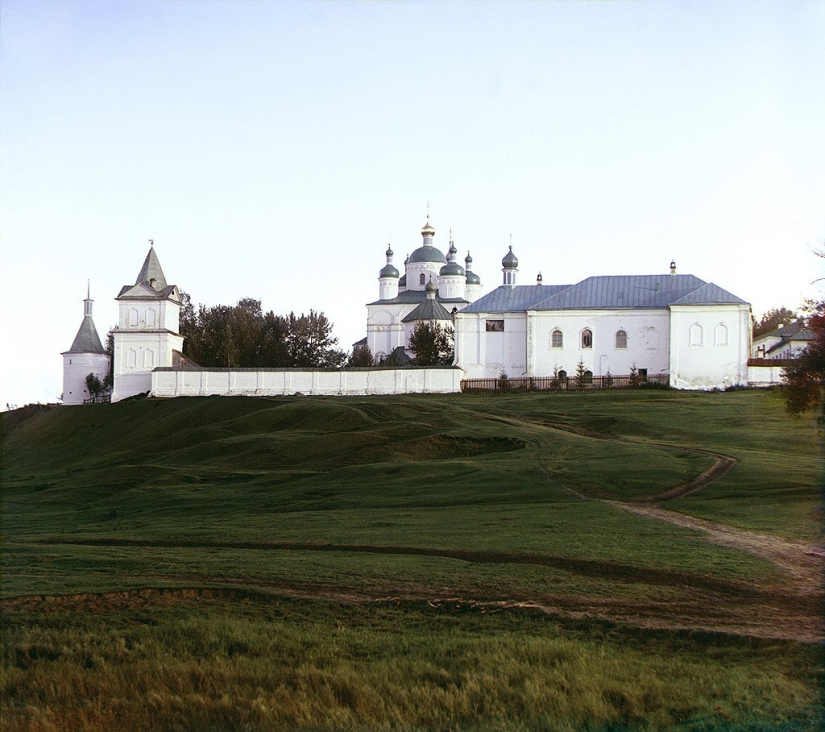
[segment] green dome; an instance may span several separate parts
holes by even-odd
[[[446,264],[446,259],[444,255],[440,250],[433,246],[425,245],[413,251],[408,260],[409,263],[432,262]]]
[[[481,284],[479,276],[477,274],[468,271],[466,274],[466,285],[479,285]]]
[[[379,277],[384,278],[388,277],[397,278],[399,277],[399,272],[393,265],[389,264],[380,270]]]
[[[441,268],[440,273],[439,271],[440,276],[461,276],[465,275],[464,269],[458,263],[454,262],[450,262]]]
[[[508,252],[505,256],[502,261],[502,266],[505,268],[517,268],[518,264],[518,260],[514,254],[512,250],[512,246],[510,246]]]

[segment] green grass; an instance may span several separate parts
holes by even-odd
[[[281,599],[274,601],[258,597],[183,602],[172,608],[158,605],[100,613],[65,612],[14,617],[5,625],[4,728],[19,729],[36,719],[35,729],[512,729],[524,730],[608,729],[795,730],[814,729],[817,722],[809,671],[815,661],[812,649],[791,644],[740,639],[708,634],[637,632],[590,621],[560,623],[528,609],[488,614],[467,606],[439,606],[394,603],[372,606]]]
[[[753,554],[712,544],[701,533],[628,513],[598,499],[635,500],[687,484],[710,466],[715,452],[739,461],[724,477],[695,494],[663,503],[671,510],[801,542],[818,538],[821,465],[814,421],[789,419],[776,392],[697,394],[662,390],[586,394],[337,398],[215,398],[129,401],[113,405],[19,410],[4,416],[2,598],[126,592],[144,587],[218,592],[216,601],[152,601],[142,610],[113,596],[8,606],[4,628],[3,719],[22,729],[508,728],[515,729],[815,729],[817,653],[803,643],[755,639],[818,614],[817,597],[788,598],[782,570]],[[518,603],[545,607],[548,613],[513,609]]]

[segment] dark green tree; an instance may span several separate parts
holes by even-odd
[[[415,365],[420,366],[443,366],[452,364],[454,357],[454,332],[451,326],[442,327],[440,324],[421,321],[416,324],[410,338],[409,350],[412,352]]]
[[[369,367],[374,366],[375,360],[368,345],[365,344],[355,345],[347,360],[347,365],[351,367]]]
[[[784,369],[783,378],[783,394],[788,412],[794,416],[809,411],[819,410],[819,422],[825,422],[825,302],[819,302],[814,308],[813,313],[808,319],[807,327],[815,334],[812,342],[792,364]]]
[[[782,325],[789,325],[797,320],[799,316],[796,312],[784,307],[769,309],[759,320],[754,323],[753,330],[753,336],[756,337],[766,334]]]
[[[85,380],[86,386],[90,396],[91,400],[96,401],[105,393],[105,387],[102,381],[94,373],[89,373]]]

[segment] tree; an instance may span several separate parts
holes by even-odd
[[[757,337],[768,333],[782,325],[790,325],[798,319],[798,315],[796,312],[784,307],[769,309],[759,320],[754,323],[753,330],[753,336]]]
[[[783,394],[788,412],[793,415],[798,415],[808,411],[820,410],[819,422],[825,422],[825,302],[819,302],[808,320],[807,326],[814,334],[813,340],[792,365],[785,368],[783,375]]]
[[[325,315],[311,310],[309,314],[281,316],[270,312],[263,314],[260,299],[242,298],[235,306],[219,305],[208,307],[201,305],[195,309],[188,294],[182,291],[180,331],[184,338],[184,354],[202,367],[271,368],[286,367],[324,367],[341,365],[345,358],[345,353],[334,347],[338,340],[331,336],[332,324]]]
[[[452,326],[443,327],[439,324],[421,321],[416,324],[410,338],[409,350],[413,353],[415,366],[443,366],[452,364],[454,353],[453,348],[454,334]]]
[[[91,400],[96,401],[102,396],[105,391],[104,383],[93,373],[89,373],[86,378],[85,381]]]
[[[347,360],[347,365],[351,367],[369,367],[374,366],[375,360],[367,344],[359,344],[354,347]]]

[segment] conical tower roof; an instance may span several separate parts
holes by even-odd
[[[135,285],[143,283],[151,284],[156,290],[161,290],[167,287],[167,282],[159,261],[152,244],[135,283]]]
[[[72,344],[67,353],[97,353],[104,354],[105,350],[99,337],[91,315],[86,315],[83,320]]]

